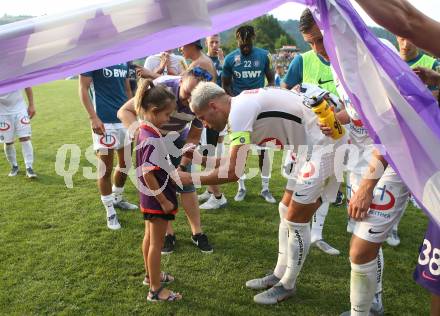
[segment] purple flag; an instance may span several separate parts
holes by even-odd
[[[429,216],[440,224],[440,162],[438,158],[440,153],[440,112],[437,102],[427,88],[404,62],[373,35],[354,9],[348,0],[337,0],[329,1],[322,0],[308,2],[325,36],[325,45],[333,66],[375,143],[385,145],[387,160],[401,177],[419,203],[421,203]]]

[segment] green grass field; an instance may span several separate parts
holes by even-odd
[[[9,167],[2,153],[0,163],[0,315],[34,315],[51,314],[74,315],[338,315],[349,308],[349,271],[348,250],[349,236],[346,232],[346,212],[344,207],[330,209],[324,232],[326,240],[342,251],[339,257],[331,257],[312,247],[298,282],[298,289],[295,297],[274,307],[259,306],[253,303],[254,292],[245,288],[245,280],[264,275],[276,263],[278,216],[277,205],[266,204],[258,195],[260,188],[259,177],[246,182],[249,193],[244,203],[233,202],[236,184],[224,185],[229,204],[228,208],[220,211],[202,212],[203,227],[215,249],[212,255],[201,254],[190,242],[190,231],[183,211],[179,212],[175,225],[178,243],[174,254],[162,258],[163,269],[173,274],[177,279],[171,288],[184,294],[184,299],[177,303],[151,304],[146,301],[147,288],[141,284],[144,273],[140,245],[143,235],[143,220],[140,212],[118,212],[122,229],[116,232],[106,229],[105,212],[101,203],[95,181],[84,178],[83,167],[94,167],[85,157],[85,151],[91,144],[90,128],[87,116],[79,101],[76,81],[58,81],[34,88],[37,114],[32,122],[34,147],[36,155],[34,168],[40,177],[33,182],[24,177],[20,145],[17,150],[21,171],[17,178],[6,177]],[[427,315],[429,310],[429,294],[411,280],[427,221],[422,212],[409,206],[399,229],[402,244],[395,249],[385,245],[384,302],[387,315]],[[63,178],[55,173],[56,152],[64,144],[77,144],[82,152],[79,171],[73,178],[73,189],[66,188]],[[276,155],[271,188],[276,198],[280,200],[285,182],[279,173],[280,155]],[[126,196],[131,201],[139,201],[132,182],[126,185]],[[250,164],[257,165],[255,157]]]

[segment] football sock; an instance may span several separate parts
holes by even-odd
[[[266,191],[267,190],[268,192],[269,188],[269,185],[270,177],[262,176],[261,175],[262,187],[262,191]]]
[[[21,142],[22,148],[22,152],[26,168],[32,168],[33,160],[34,159],[33,152],[33,148],[32,144],[30,140],[26,140],[28,141]]]
[[[108,195],[101,195],[101,200],[105,208],[107,213],[107,217],[110,217],[116,213],[113,204],[114,198],[112,194]]]
[[[238,181],[239,189],[240,190],[246,190],[245,183],[245,179],[246,179],[245,175],[244,175],[240,177]]]
[[[17,166],[17,163],[15,145],[13,144],[9,144],[11,145],[4,144],[4,149],[7,160],[10,163],[11,167],[16,166]]]
[[[287,206],[280,202],[278,207],[280,217],[279,232],[279,237],[278,241],[279,241],[278,257],[276,266],[274,270],[274,274],[277,278],[281,279],[284,274],[286,270],[287,258],[287,254],[288,232],[288,228],[284,220],[287,212],[288,208]]]
[[[351,263],[351,279],[350,286],[351,316],[368,316],[373,300],[376,291],[377,281],[377,258],[372,261],[364,264],[359,264]]]
[[[286,271],[280,282],[287,289],[293,289],[295,286],[296,280],[300,272],[307,255],[308,251],[310,247],[310,223],[295,223],[284,219],[285,222],[288,227],[289,236],[288,237],[288,249],[287,266]]]
[[[382,305],[382,290],[383,292],[382,284],[383,278],[384,262],[384,258],[382,248],[381,246],[377,257],[377,270],[376,279],[377,283],[376,288],[375,299],[379,305]]]
[[[322,234],[324,224],[328,211],[329,207],[329,203],[322,203],[321,205],[315,213],[312,219],[311,238],[311,243],[313,243],[319,240],[323,239]]]
[[[117,187],[114,185],[113,184],[112,189],[114,199],[114,203],[117,203],[121,201],[122,200],[122,196],[124,191],[124,187]]]

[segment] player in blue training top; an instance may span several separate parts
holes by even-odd
[[[98,185],[101,196],[101,200],[107,212],[107,225],[109,229],[115,230],[121,228],[114,207],[125,209],[137,209],[137,206],[129,203],[123,200],[122,196],[130,162],[125,162],[124,148],[131,152],[131,144],[126,143],[126,130],[117,116],[117,111],[126,101],[132,97],[128,76],[128,65],[124,63],[84,73],[80,75],[79,82],[79,91],[81,100],[88,113],[92,128],[93,148],[96,152],[100,162],[98,165]],[[113,159],[115,150],[118,157],[118,164],[115,170],[113,178],[113,187],[111,178],[113,167]]]
[[[253,42],[255,38],[255,32],[253,27],[249,25],[243,25],[236,30],[236,39],[239,48],[233,51],[225,57],[222,76],[222,86],[229,95],[234,96],[240,95],[241,91],[262,88],[265,86],[265,79],[267,79],[267,86],[274,86],[274,73],[269,52],[263,49],[253,47]],[[260,194],[268,203],[277,203],[269,190],[269,183],[271,167],[270,159],[267,151],[261,150],[259,154],[259,164],[261,172],[262,184],[262,190]],[[234,199],[241,202],[246,196],[246,189],[244,183],[244,176],[238,181],[239,185],[238,191]]]

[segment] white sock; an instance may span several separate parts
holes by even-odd
[[[383,289],[382,284],[383,280],[384,260],[382,248],[381,246],[377,257],[377,262],[376,283],[376,291],[374,300],[380,305],[382,305],[382,293]]]
[[[364,264],[357,264],[351,263],[351,275],[350,290],[351,312],[351,316],[368,316],[371,305],[373,301],[376,289],[377,281],[376,279],[377,275],[377,258],[372,261]]]
[[[279,232],[279,242],[278,257],[276,266],[274,270],[274,274],[277,278],[281,279],[284,274],[286,270],[287,260],[287,252],[288,238],[289,234],[288,231],[288,227],[284,220],[289,207],[280,202],[278,207],[280,217]]]
[[[33,153],[33,148],[32,144],[30,140],[26,140],[28,141],[21,142],[22,148],[22,152],[26,168],[32,168],[34,158]]]
[[[117,187],[114,185],[113,184],[112,189],[114,199],[114,203],[117,203],[121,201],[122,199],[123,194],[124,190],[124,187]]]
[[[267,190],[268,192],[269,188],[269,185],[270,177],[262,176],[261,175],[262,187],[262,191],[266,191]]]
[[[216,147],[216,157],[222,157],[222,156],[224,152],[224,144],[222,143],[218,143]]]
[[[281,280],[282,285],[287,289],[293,289],[295,286],[296,280],[300,272],[307,255],[308,251],[310,247],[310,223],[296,223],[284,220],[288,228],[289,235],[288,238],[288,249],[287,266],[286,271]]]
[[[239,189],[239,190],[244,189],[242,190],[246,190],[245,183],[245,179],[246,179],[245,175],[244,175],[240,177],[238,181]]]
[[[315,213],[312,219],[311,238],[311,243],[313,243],[319,240],[323,240],[322,233],[324,224],[329,208],[329,203],[322,203],[321,205]]]
[[[116,212],[113,205],[114,198],[112,194],[108,195],[101,195],[101,200],[105,208],[107,213],[107,217],[109,217],[116,213]]]
[[[11,167],[19,165],[17,163],[15,145],[13,144],[9,144],[11,145],[4,144],[4,149],[7,160],[10,163]]]
[[[398,219],[393,226],[392,230],[397,232],[398,231],[398,227],[401,220],[404,214],[406,209],[407,203],[405,203],[405,206],[404,206],[402,211],[401,214],[400,214]]]

